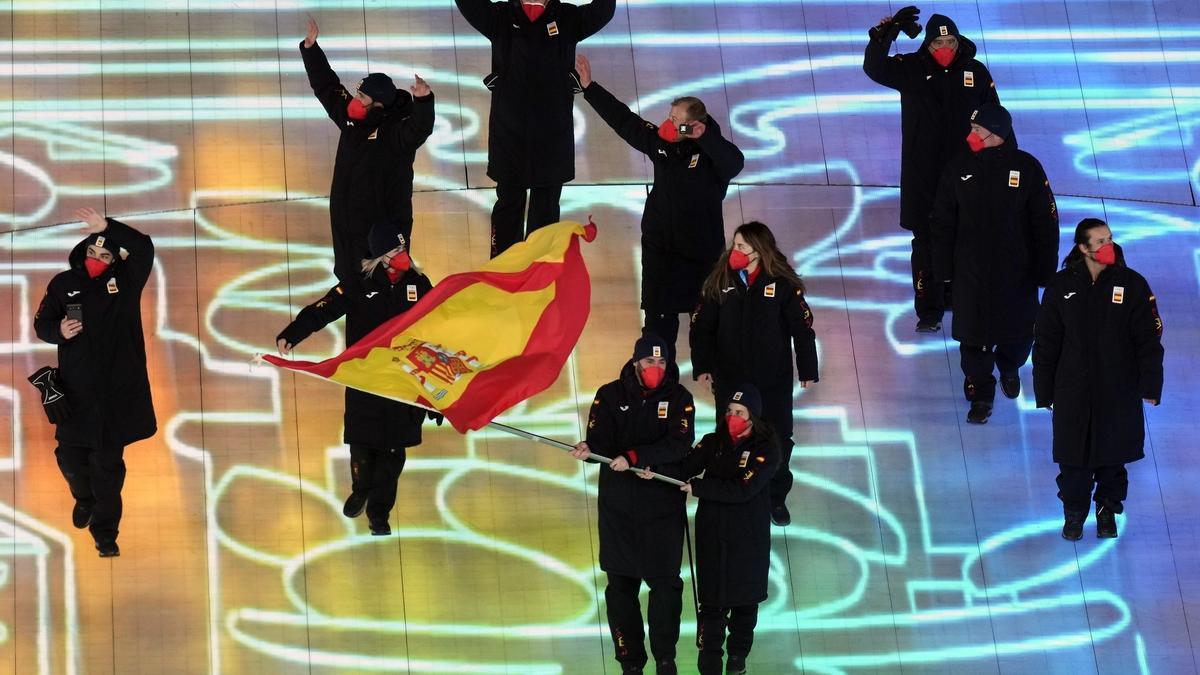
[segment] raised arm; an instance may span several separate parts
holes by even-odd
[[[347,119],[346,108],[351,98],[351,94],[344,87],[331,67],[325,54],[316,40],[318,32],[316,23],[310,16],[308,27],[308,35],[300,44],[300,51],[311,88],[332,121],[340,127],[344,126]]]
[[[615,16],[616,0],[593,0],[578,8],[580,19],[578,40],[581,41],[601,30]]]
[[[469,24],[490,41],[494,35],[497,23],[496,8],[487,0],[455,0],[456,5]]]
[[[434,96],[427,83],[417,74],[416,83],[409,89],[413,96],[412,109],[412,115],[402,122],[400,133],[395,141],[399,145],[393,149],[412,152],[419,148],[431,134],[433,130],[435,117],[434,106]]]
[[[584,98],[604,121],[627,143],[635,149],[645,154],[651,154],[655,149],[658,139],[656,126],[635,114],[623,103],[602,86],[591,79],[590,64],[585,56],[579,55],[576,60],[576,69],[580,76],[580,81],[584,89]]]

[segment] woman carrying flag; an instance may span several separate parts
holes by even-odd
[[[354,344],[380,325],[408,310],[433,287],[429,279],[412,264],[407,250],[409,219],[401,218],[374,225],[369,232],[368,242],[371,259],[362,260],[362,280],[338,284],[319,300],[301,310],[297,317],[276,337],[280,354],[286,354],[310,335],[343,316],[347,316],[346,343]],[[422,424],[427,414],[426,410],[347,387],[345,393],[344,442],[350,445],[352,492],[344,504],[343,514],[353,519],[366,510],[372,535],[387,535],[392,533],[387,519],[395,502],[397,483],[406,459],[406,449],[421,443]],[[429,417],[441,423],[441,415],[429,412]]]

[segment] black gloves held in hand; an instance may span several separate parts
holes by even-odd
[[[883,22],[868,31],[872,40],[882,40],[888,42],[894,41],[902,29],[909,38],[914,39],[919,36],[922,28],[918,21],[920,10],[914,6],[908,6],[901,9],[888,21]]]
[[[70,416],[71,410],[68,402],[56,368],[45,366],[28,377],[28,381],[41,391],[43,407],[50,423],[57,425],[67,420]]]

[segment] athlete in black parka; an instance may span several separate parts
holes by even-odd
[[[632,360],[623,367],[620,378],[599,388],[589,414],[586,438],[572,454],[585,461],[592,453],[615,459],[609,470],[601,468],[598,494],[599,516],[600,566],[609,579],[605,592],[607,614],[616,655],[625,672],[640,672],[647,661],[641,612],[638,598],[642,581],[650,588],[648,614],[650,646],[660,673],[673,670],[680,623],[682,582],[680,570],[686,518],[684,496],[671,484],[641,479],[627,469],[678,463],[689,453],[694,437],[694,406],[691,394],[679,383],[677,366],[669,360],[666,342],[651,333],[636,341]]]
[[[674,361],[680,314],[691,312],[699,301],[701,286],[723,251],[725,238],[722,204],[731,180],[742,171],[745,157],[738,147],[722,136],[720,127],[697,97],[684,97],[673,100],[668,118],[659,126],[640,117],[598,83],[592,81],[590,64],[581,54],[576,64],[586,101],[623,140],[650,159],[654,168],[653,184],[645,202],[641,225],[641,306],[646,316],[645,328],[667,340]],[[679,126],[687,128],[687,135],[679,135]]]
[[[1157,406],[1161,401],[1163,382],[1163,324],[1153,292],[1143,276],[1127,266],[1106,222],[1087,218],[1077,226],[1073,249],[1045,290],[1037,320],[1033,362],[1033,381],[1037,406],[1053,410],[1053,460],[1059,464],[1058,488],[1064,509],[1064,538],[1079,540],[1091,500],[1096,503],[1097,533],[1101,538],[1118,536],[1114,514],[1122,513],[1128,487],[1126,464],[1144,458],[1145,423],[1142,402]]]
[[[580,85],[573,73],[576,44],[602,29],[614,16],[616,0],[594,0],[581,6],[554,0],[539,2],[471,0],[454,0],[464,18],[492,44],[492,70],[483,80],[492,94],[488,133],[488,176],[496,182],[497,201],[492,212],[492,258],[523,239],[532,231],[559,221],[559,200],[563,184],[575,178],[574,152],[573,98]],[[527,190],[529,194],[528,219],[525,214]]]
[[[804,284],[778,247],[772,231],[760,222],[749,222],[735,230],[732,248],[722,256],[705,283],[700,304],[691,319],[690,338],[694,377],[714,394],[717,410],[723,410],[734,387],[741,383],[753,385],[762,395],[764,417],[778,436],[779,464],[770,487],[773,522],[783,527],[791,521],[786,499],[794,481],[789,467],[794,444],[793,389],[798,380],[802,389],[819,380],[813,314],[804,296]]]
[[[732,388],[724,414],[718,418],[717,432],[706,435],[681,463],[660,468],[662,474],[690,482],[682,489],[700,499],[695,521],[696,541],[696,586],[699,600],[697,638],[700,675],[721,675],[723,645],[728,628],[728,673],[743,673],[751,650],[759,603],[766,600],[770,565],[772,504],[768,488],[780,461],[776,433],[763,418],[763,400],[755,387],[745,384]]]
[[[1019,369],[1027,361],[1032,346],[1034,321],[1038,308],[1038,286],[1045,286],[1056,270],[1058,245],[1058,219],[1055,199],[1039,160],[1018,148],[1011,132],[1011,118],[1001,106],[984,106],[974,115],[973,134],[978,151],[966,151],[954,159],[943,174],[932,218],[935,271],[940,279],[953,281],[953,338],[960,343],[961,366],[964,374],[964,395],[971,405],[967,422],[985,424],[992,411],[996,380],[993,371],[998,369],[1002,390],[1009,399],[1018,397],[1020,389]]]
[[[116,541],[122,514],[121,492],[126,474],[123,452],[127,445],[153,436],[157,428],[147,371],[145,343],[141,315],[141,296],[156,258],[151,237],[115,219],[106,219],[92,209],[82,209],[75,214],[86,222],[89,236],[75,246],[69,257],[70,269],[53,277],[33,321],[39,339],[57,345],[59,378],[71,410],[69,417],[56,425],[56,458],[76,502],[72,515],[75,528],[89,527],[101,557],[120,555]]]
[[[284,354],[315,332],[342,317],[346,317],[346,344],[353,345],[380,325],[411,309],[433,287],[428,278],[411,264],[407,246],[408,220],[400,219],[378,224],[370,230],[370,260],[360,261],[359,279],[339,283],[318,301],[302,309],[294,320],[277,337],[279,351]],[[441,416],[416,407],[348,387],[345,391],[344,440],[350,447],[352,491],[344,506],[343,514],[353,519],[366,510],[372,535],[390,535],[388,517],[396,498],[397,482],[406,461],[406,450],[421,443],[423,422],[427,415],[441,423]]]
[[[396,89],[391,79],[382,73],[372,73],[362,80],[353,95],[342,85],[316,40],[318,31],[315,21],[310,18],[308,36],[300,44],[300,51],[313,92],[340,131],[329,198],[329,206],[336,275],[340,281],[349,282],[359,278],[361,261],[368,256],[367,235],[372,224],[395,218],[405,221],[411,232],[415,152],[432,133],[434,122],[434,97],[428,85],[418,76],[409,91]]]
[[[936,13],[929,18],[921,48],[914,52],[889,56],[890,48],[905,21],[916,21],[917,8],[907,7],[871,31],[872,38],[865,50],[863,68],[870,80],[900,92],[901,124],[900,226],[913,232],[911,266],[915,308],[919,332],[935,332],[939,329],[945,307],[944,281],[933,274],[929,217],[943,169],[954,156],[967,149],[968,120],[970,113],[986,103],[999,103],[994,81],[987,68],[976,59],[977,49],[973,42],[960,34],[954,21]]]

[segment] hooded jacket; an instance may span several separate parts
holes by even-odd
[[[624,366],[619,379],[599,388],[589,413],[586,440],[593,453],[612,458],[624,456],[632,466],[652,468],[681,461],[689,453],[694,437],[694,406],[691,394],[679,383],[677,367],[671,362],[660,386],[647,392],[641,385],[632,360]],[[682,555],[685,495],[676,487],[659,481],[645,480],[630,472],[617,472],[601,466],[599,482],[599,515],[600,567],[607,572],[640,579],[679,575]]]
[[[483,80],[492,93],[489,119],[487,175],[498,183],[527,187],[562,185],[575,177],[574,152],[573,99],[576,83],[572,76],[577,44],[603,28],[614,16],[616,0],[595,0],[583,6],[549,0],[539,19],[531,22],[522,9],[520,1],[454,0],[464,18],[492,44],[492,72]]]
[[[986,67],[976,59],[977,48],[973,42],[960,34],[951,19],[935,13],[929,18],[921,48],[914,52],[889,56],[891,39],[873,39],[866,46],[863,68],[868,77],[877,83],[899,91],[901,100],[901,128],[900,225],[907,229],[925,232],[941,174],[947,163],[960,152],[968,149],[965,139],[970,130],[970,114],[985,103],[999,103],[994,81]],[[927,49],[931,41],[940,35],[941,26],[958,38],[959,46],[954,60],[945,69],[937,64]]]
[[[1058,214],[1055,199],[1038,159],[1018,148],[1014,137],[1003,144],[974,153],[966,150],[949,163],[941,179],[931,220],[934,275],[941,280],[953,280],[953,338],[972,347],[1020,343],[1031,339],[1038,306],[1038,287],[1046,285],[1054,273],[1058,256]]]
[[[1069,265],[1057,273],[1046,288],[1038,315],[1032,360],[1034,392],[1038,407],[1053,407],[1053,461],[1081,467],[1113,466],[1144,458],[1145,426],[1142,399],[1161,402],[1164,375],[1162,337],[1163,325],[1152,289],[1142,275],[1124,265],[1123,256],[1102,271],[1094,282],[1083,261]]]
[[[277,337],[296,345],[317,331],[346,315],[346,342],[348,346],[356,343],[380,325],[406,312],[432,289],[432,284],[424,274],[411,268],[393,284],[381,266],[369,277],[337,285],[318,301],[302,309],[295,319]],[[428,414],[426,410],[348,387],[345,391],[344,433],[343,442],[350,444],[360,444],[379,449],[406,448],[421,444],[422,438],[422,424]]]
[[[654,181],[646,201],[641,223],[642,267],[642,308],[669,313],[689,312],[697,305],[703,281],[723,252],[725,237],[722,204],[730,183],[744,168],[744,155],[737,146],[723,136],[719,124],[709,115],[703,120],[707,131],[699,138],[668,142],[658,136],[658,126],[638,116],[598,83],[594,82],[584,90],[585,99],[609,126],[632,147],[648,157],[654,166]]]
[[[330,118],[340,130],[329,200],[329,206],[336,275],[342,281],[352,281],[358,277],[362,259],[368,258],[367,236],[371,226],[390,218],[402,218],[411,225],[415,153],[432,133],[434,122],[434,94],[414,99],[408,91],[397,89],[395,102],[387,108],[371,108],[364,120],[349,119],[347,106],[353,97],[340,82],[318,43],[306,49],[301,41],[300,50],[312,90]]]
[[[113,263],[95,279],[89,278],[84,262],[89,241],[96,241],[93,234],[75,246],[69,257],[70,269],[53,277],[34,317],[34,327],[39,339],[58,346],[59,375],[72,412],[69,418],[57,426],[55,438],[63,445],[100,448],[102,442],[123,446],[151,437],[157,429],[147,371],[145,341],[141,317],[141,296],[156,258],[152,238],[110,217],[100,245],[112,251],[126,250],[127,258],[115,254]],[[83,330],[71,340],[64,339],[59,326],[71,304],[81,305]]]

